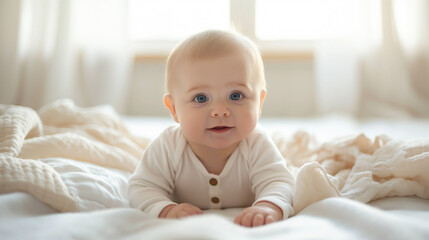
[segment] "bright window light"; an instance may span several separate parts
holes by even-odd
[[[398,36],[401,42],[408,51],[415,51],[418,49],[419,39],[424,39],[423,36],[419,36],[422,34],[425,34],[425,31],[418,31],[425,28],[421,24],[425,23],[420,19],[424,18],[423,14],[425,10],[418,10],[419,6],[418,1],[399,1],[397,0],[392,2],[393,6],[394,22],[396,25]]]
[[[129,36],[132,41],[176,40],[180,40],[194,33],[208,29],[228,29],[230,25],[229,0],[138,0],[129,0]]]
[[[265,40],[315,40],[323,38],[345,38],[354,34],[357,18],[358,0],[264,0],[256,0],[256,7],[255,32],[258,39]]]

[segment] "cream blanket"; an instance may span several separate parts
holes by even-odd
[[[364,203],[381,198],[397,196],[410,196],[414,195],[425,199],[429,198],[429,139],[408,141],[393,140],[385,136],[377,136],[373,141],[363,134],[347,137],[339,138],[330,142],[319,144],[306,132],[297,132],[290,139],[282,135],[273,136],[275,141],[286,160],[289,168],[293,170],[296,177],[296,182],[293,200],[293,206],[296,213],[315,202],[331,197],[343,197],[359,201]]]
[[[43,202],[60,211],[79,211],[76,198],[54,169],[37,159],[53,157],[65,158],[92,163],[105,167],[118,169],[132,172],[150,140],[136,137],[129,133],[118,115],[102,107],[88,108],[79,108],[70,100],[59,100],[40,109],[38,113],[28,108],[18,106],[0,105],[0,193],[19,191],[29,192]],[[296,184],[293,202],[295,214],[313,203],[329,197],[345,197],[365,203],[382,197],[415,195],[424,198],[429,198],[429,139],[412,141],[393,140],[383,136],[379,136],[372,140],[363,135],[347,137],[319,144],[307,132],[298,132],[289,138],[283,134],[276,134],[273,138],[286,160],[288,166],[296,176]]]
[[[7,105],[0,105],[0,193],[19,191],[28,192],[55,209],[65,212],[79,210],[76,198],[63,181],[60,176],[53,168],[37,159],[50,158],[50,157],[71,159],[132,172],[136,166],[141,154],[150,140],[136,137],[130,134],[117,114],[105,107],[85,108],[76,107],[71,100],[59,100],[40,109],[38,113],[29,108]]]

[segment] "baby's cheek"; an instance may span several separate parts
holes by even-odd
[[[195,135],[202,130],[205,123],[204,124],[204,119],[198,118],[198,115],[188,114],[187,114],[183,116],[180,123],[182,131],[186,137],[192,137],[190,138],[196,137],[193,135]]]
[[[245,111],[247,112],[242,112],[239,117],[239,122],[242,127],[243,134],[249,134],[253,131],[256,126],[258,117],[258,114],[252,111]]]

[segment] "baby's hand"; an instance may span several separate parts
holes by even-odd
[[[201,209],[197,207],[187,203],[180,203],[182,204],[174,205],[170,205],[164,208],[161,212],[159,216],[159,218],[180,218],[195,215],[201,214],[203,213]]]
[[[234,220],[235,223],[246,227],[253,227],[260,226],[281,220],[283,216],[282,210],[277,206],[269,202],[259,202],[253,206],[248,208],[244,209],[242,213],[237,216]]]

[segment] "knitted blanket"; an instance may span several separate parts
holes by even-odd
[[[41,201],[62,212],[78,211],[77,203],[73,194],[64,183],[59,174],[51,166],[36,160],[46,158],[64,158],[87,162],[105,167],[114,168],[131,172],[136,168],[139,157],[150,140],[136,137],[130,134],[118,116],[112,111],[106,111],[106,107],[85,108],[79,108],[70,100],[59,100],[40,109],[38,113],[31,109],[19,106],[5,105],[0,105],[0,193],[5,193],[19,191],[27,192],[33,195]]]

